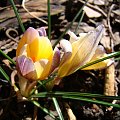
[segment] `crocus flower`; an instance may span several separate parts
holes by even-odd
[[[102,57],[104,57],[103,53],[102,51],[100,55],[99,53],[100,53],[98,49],[98,44],[101,39],[104,32],[104,27],[103,25],[99,25],[95,30],[90,32],[86,34],[82,34],[82,36],[81,37],[77,37],[73,32],[69,31],[68,33],[70,36],[70,42],[71,40],[72,42],[70,47],[70,43],[68,44],[67,45],[68,40],[65,45],[63,39],[60,43],[61,46],[62,48],[64,43],[64,47],[63,51],[66,47],[66,51],[65,49],[64,54],[61,60],[61,62],[59,66],[58,73],[58,78],[63,78],[61,77],[67,76],[73,73],[81,66],[91,61],[91,60],[93,61]],[[108,65],[108,62],[102,61],[104,62],[99,63],[95,66],[91,65],[93,66],[88,67],[88,69],[97,69],[102,68]],[[66,52],[67,50],[72,52]]]
[[[46,36],[46,34],[43,28],[37,30],[31,27],[29,28],[28,28],[26,32],[25,32],[18,45],[16,53],[17,59],[17,68],[20,74],[26,78],[32,80],[41,80],[45,79],[49,75],[52,68],[52,63],[54,56],[54,52],[52,48],[52,46],[49,40]],[[57,54],[56,52],[55,55]]]
[[[42,26],[39,30],[38,28],[37,30],[31,27],[29,27],[24,34],[21,39],[18,45],[16,53],[16,60],[18,73],[20,77],[20,90],[21,88],[23,95],[25,91],[26,91],[28,83],[26,83],[30,81],[42,80],[46,79],[51,73],[58,65],[60,60],[59,51],[57,48],[53,51],[52,46],[49,39],[46,36],[46,32],[44,28]],[[22,90],[23,89],[25,90]]]

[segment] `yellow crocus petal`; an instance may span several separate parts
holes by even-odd
[[[81,70],[90,70],[94,69],[94,70],[98,69],[102,69],[106,67],[107,67],[113,63],[114,62],[110,59],[106,59],[108,60],[105,60],[101,62],[95,64],[87,67]],[[104,48],[100,45],[99,46],[95,52],[94,56],[92,58],[89,62],[89,63],[94,61],[97,60],[98,60],[104,57],[107,57],[107,53],[106,55]]]
[[[16,57],[20,55],[21,48],[26,44],[26,40],[28,39],[25,39],[25,36],[23,36],[20,41],[17,48],[16,53]]]
[[[44,79],[47,77],[50,71],[51,63],[46,59],[41,59],[41,60],[34,63],[34,64],[36,71],[37,75],[37,79],[43,80]]]
[[[27,56],[28,49],[27,51],[28,48],[28,45],[26,44],[20,49],[19,56],[23,55]]]
[[[93,70],[102,69],[107,67],[113,63],[112,60],[108,60],[110,59],[106,60],[103,61],[90,66],[83,69],[81,70]],[[96,59],[89,61],[92,62],[96,60],[98,60],[102,58],[108,56],[106,55],[102,56],[104,57],[97,57]]]
[[[33,40],[35,41],[33,41],[29,44],[28,45],[30,52],[28,55],[28,57],[33,58],[31,59],[35,62],[40,60],[41,59],[45,59],[52,60],[53,55],[53,51],[52,46],[48,38],[46,37],[39,37],[35,39]]]
[[[94,31],[89,32],[86,36],[82,38],[77,41],[72,43],[72,55],[70,59],[63,64],[59,66],[58,75],[59,77],[63,77],[71,74],[82,65],[83,65],[91,59],[94,54],[94,53],[97,48],[99,42],[102,36],[104,28],[103,26],[98,26],[98,28]]]
[[[89,34],[89,37],[88,35],[82,39],[80,39],[77,41],[72,43],[72,55],[70,59],[65,62],[63,63],[65,64],[60,65],[59,71],[58,72],[58,76],[63,77],[68,75],[73,72],[74,72],[75,69],[78,69],[76,68],[82,65],[86,62],[89,61],[89,57],[92,52],[91,53],[93,46],[93,42],[89,42],[92,40],[89,38],[93,38],[93,34]]]
[[[18,45],[16,52],[16,56],[19,56],[21,48],[26,44],[28,44],[32,42],[35,38],[39,37],[39,35],[38,31],[31,27],[29,27],[23,35]]]
[[[19,56],[24,55],[25,55],[27,58],[29,54],[30,56],[30,50],[28,44],[25,44],[21,49],[19,53]]]
[[[28,44],[25,44],[21,49],[19,55],[19,56],[24,55],[27,57],[30,55],[30,50]]]

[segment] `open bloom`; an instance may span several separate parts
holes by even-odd
[[[105,56],[106,55],[105,52],[104,53],[102,49],[101,51],[101,47],[98,47],[98,44],[101,39],[104,32],[104,27],[103,25],[99,25],[94,31],[90,31],[90,32],[86,34],[82,34],[81,37],[77,37],[73,32],[69,31],[68,33],[70,36],[71,47],[69,42],[68,40],[65,44],[65,40],[62,40],[60,43],[60,44],[63,49],[64,53],[59,66],[58,73],[58,78],[60,78],[66,76],[67,76],[73,73],[81,66],[91,61],[93,61]],[[105,61],[98,63],[95,65],[90,66],[84,69],[87,70],[94,69],[98,69],[103,68],[108,65],[110,61]]]
[[[56,66],[53,64],[53,60],[57,57],[55,57],[56,55],[59,56],[56,52],[57,51],[53,51],[52,46],[49,40],[46,36],[46,32],[44,28],[42,26],[41,28],[37,30],[31,27],[29,27],[24,34],[19,43],[17,49],[16,54],[17,60],[16,58],[17,64],[17,69],[20,75],[21,75],[26,78],[30,80],[42,80],[46,78]],[[59,58],[58,56],[58,58],[57,61]]]

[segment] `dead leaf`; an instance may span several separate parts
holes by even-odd
[[[96,18],[101,17],[101,13],[97,12],[94,10],[86,6],[83,8],[83,9],[88,17],[91,18]]]
[[[94,3],[96,5],[105,5],[105,0],[94,0],[93,4]]]
[[[103,37],[100,42],[105,48],[109,50],[110,48],[111,50],[110,43],[110,37],[108,36],[103,36]]]

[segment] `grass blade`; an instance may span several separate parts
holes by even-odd
[[[78,17],[82,11],[83,7],[86,5],[87,1],[85,3],[80,9],[72,21],[67,27],[63,33],[58,39],[53,46],[54,49],[55,47],[59,42],[65,34],[73,24]]]
[[[63,116],[60,108],[56,98],[54,96],[52,99],[55,106],[57,112],[59,116],[60,120],[64,120],[64,117]]]
[[[76,71],[84,68],[92,65],[98,63],[107,59],[108,59],[118,56],[116,57],[120,56],[120,51],[118,52],[114,52],[110,54],[108,54],[108,56],[94,61],[86,64],[82,66],[80,66],[77,70],[76,68],[75,73]]]
[[[12,59],[0,49],[0,54],[1,54],[6,58],[12,63],[15,65],[16,64],[14,60]]]
[[[84,93],[76,92],[63,92],[58,91],[54,92],[44,92],[38,93],[34,95],[30,96],[33,97],[60,97],[67,96],[71,96],[75,97],[73,96],[79,97],[83,97],[96,98],[100,98],[112,100],[117,99],[115,100],[120,100],[120,97],[118,96],[107,96],[99,94]]]
[[[114,104],[107,102],[99,100],[93,100],[93,98],[105,99],[110,100],[120,100],[120,97],[118,96],[108,96],[97,94],[84,93],[74,92],[62,92],[56,91],[58,92],[42,92],[35,95],[30,96],[33,97],[58,97],[66,99],[72,99],[84,101],[94,103],[108,106],[112,106],[115,107],[120,108],[120,105],[116,104]]]
[[[16,16],[18,20],[20,26],[23,32],[25,32],[25,29],[22,23],[19,13],[18,14],[17,9],[13,0],[10,0],[12,6],[14,10]]]
[[[51,113],[53,112],[51,112],[45,108],[40,105],[37,101],[30,101],[44,112],[54,119],[56,119],[56,117]]]
[[[50,0],[47,1],[48,11],[48,38],[50,41],[51,37],[51,20],[50,7]]]
[[[75,34],[76,34],[81,22],[82,22],[85,12],[84,10],[79,21],[77,26],[75,30]]]
[[[120,108],[120,105],[118,104],[113,104],[108,102],[96,100],[91,99],[82,97],[77,97],[67,96],[62,98],[66,98],[69,99],[67,98],[71,99],[84,101],[92,103],[99,104],[107,106],[112,106],[118,108]]]
[[[2,68],[0,65],[0,71],[3,76],[4,76],[6,80],[10,82],[10,78],[9,77],[6,73]]]

